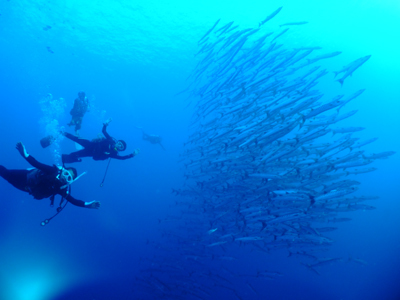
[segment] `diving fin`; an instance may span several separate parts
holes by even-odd
[[[46,148],[52,144],[56,139],[53,135],[49,135],[45,137],[40,140],[40,145],[41,143],[42,148]]]

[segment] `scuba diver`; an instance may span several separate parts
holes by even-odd
[[[27,153],[24,146],[21,142],[17,142],[16,148],[19,152],[34,168],[26,169],[8,169],[1,165],[0,166],[0,176],[6,180],[17,189],[28,193],[38,200],[46,198],[50,198],[52,206],[53,205],[55,195],[61,195],[63,202],[64,197],[69,202],[76,206],[88,208],[97,209],[100,207],[100,202],[96,201],[86,202],[76,199],[71,196],[71,189],[70,185],[85,173],[84,173],[77,177],[77,172],[75,168],[67,168],[59,167],[55,165],[51,166],[40,163],[33,157]],[[42,225],[45,225],[51,219],[47,219]],[[56,210],[59,212],[62,210],[60,202],[60,207]]]
[[[165,149],[161,143],[162,137],[158,135],[150,135],[144,132],[144,130],[140,127],[135,127],[142,130],[142,139],[151,143],[152,144],[159,144],[162,148],[164,151]]]
[[[83,117],[85,113],[89,111],[89,101],[84,92],[79,92],[78,94],[78,98],[75,99],[73,108],[71,109],[70,113],[72,117],[71,121],[66,125],[71,126],[75,125],[75,132],[78,137],[79,135],[79,130],[81,127]]]
[[[107,133],[106,129],[112,119],[108,119],[103,125],[102,132],[105,137],[98,138],[91,141],[89,140],[80,138],[69,133],[62,132],[64,136],[82,146],[84,149],[77,151],[67,155],[65,154],[62,155],[62,160],[63,164],[65,163],[82,162],[81,157],[91,157],[95,160],[105,160],[108,158],[113,158],[121,160],[132,158],[139,153],[139,149],[135,149],[133,153],[124,156],[120,156],[119,152],[126,150],[126,142],[122,140],[117,140],[112,137]]]

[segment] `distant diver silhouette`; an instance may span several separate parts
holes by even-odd
[[[161,144],[162,138],[161,136],[157,135],[150,135],[144,132],[144,130],[140,127],[137,126],[136,128],[142,130],[142,139],[151,143],[152,144],[158,144],[163,148],[161,149],[165,150],[164,146]]]

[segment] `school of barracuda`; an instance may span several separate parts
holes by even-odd
[[[284,23],[280,32],[264,32],[264,24],[280,12],[280,7],[260,23],[258,28],[240,29],[231,22],[218,28],[219,20],[199,41],[198,57],[202,57],[190,77],[191,83],[186,92],[196,101],[191,133],[181,159],[185,168],[186,187],[173,191],[184,199],[176,202],[183,209],[180,215],[162,220],[164,241],[153,244],[160,254],[146,260],[140,276],[134,281],[137,288],[145,291],[143,298],[192,299],[212,299],[215,291],[230,293],[231,299],[244,299],[243,288],[258,298],[257,281],[284,275],[261,264],[254,273],[240,274],[230,262],[239,263],[241,257],[229,255],[241,248],[266,254],[273,250],[287,251],[288,256],[303,257],[305,266],[318,275],[320,266],[350,259],[339,257],[321,257],[318,250],[325,249],[334,242],[325,233],[335,230],[335,223],[352,220],[345,212],[375,209],[364,202],[379,198],[374,196],[352,195],[360,184],[353,175],[375,171],[370,165],[377,159],[383,159],[395,154],[391,151],[369,155],[361,148],[377,139],[360,140],[352,134],[365,129],[361,127],[338,127],[339,122],[356,114],[356,110],[343,113],[342,109],[347,103],[363,94],[363,88],[350,95],[328,96],[316,87],[320,79],[331,72],[317,64],[342,52],[322,53],[320,47],[288,48],[278,41],[292,26],[304,25],[308,22]],[[334,73],[339,85],[369,59],[369,54],[350,63]],[[356,263],[367,264],[362,259],[351,259]]]

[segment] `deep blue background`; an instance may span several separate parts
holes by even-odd
[[[359,113],[342,125],[361,126],[368,128],[357,135],[363,139],[379,137],[378,141],[365,148],[371,153],[391,150],[399,152],[399,62],[395,25],[400,15],[400,8],[396,2],[335,1],[334,5],[322,4],[312,1],[297,3],[287,1],[271,4],[238,1],[230,2],[192,4],[176,1],[165,4],[150,1],[136,2],[88,1],[83,4],[76,1],[9,1],[0,2],[0,120],[1,134],[0,163],[8,168],[29,168],[14,148],[17,141],[22,141],[30,154],[43,163],[55,164],[52,148],[42,149],[38,141],[47,133],[40,120],[47,115],[41,109],[40,101],[50,92],[54,99],[64,98],[67,105],[58,122],[63,126],[70,120],[69,112],[78,91],[83,90],[96,105],[84,118],[80,136],[94,139],[101,131],[102,122],[109,117],[114,118],[108,129],[110,135],[126,140],[129,153],[139,147],[142,152],[132,160],[111,162],[104,187],[99,187],[108,161],[98,162],[88,159],[76,166],[79,172],[89,172],[73,185],[73,196],[86,201],[99,200],[102,206],[99,210],[87,210],[70,205],[43,229],[39,222],[55,213],[47,200],[37,201],[0,180],[0,241],[0,299],[15,300],[80,299],[135,299],[134,278],[139,275],[140,258],[152,256],[153,248],[145,242],[160,239],[160,221],[176,210],[174,205],[176,198],[170,191],[183,185],[183,170],[178,160],[189,131],[188,126],[193,106],[187,107],[186,95],[174,95],[187,86],[186,78],[196,65],[197,41],[219,17],[225,23],[233,20],[243,27],[254,26],[278,6],[285,5],[276,24],[307,20],[311,23],[287,36],[287,45],[323,46],[325,52],[344,51],[340,58],[326,66],[335,70],[361,56],[372,54],[371,60],[346,81],[342,90],[347,93],[366,87],[368,91],[348,105],[348,109],[359,109]],[[268,255],[232,248],[230,255],[238,257],[233,263],[238,270],[254,269],[259,264],[286,274],[273,281],[254,281],[254,287],[267,299],[399,299],[400,235],[398,216],[400,212],[399,154],[389,159],[375,162],[378,171],[357,177],[362,183],[360,195],[380,195],[380,199],[366,204],[377,206],[377,210],[349,213],[354,220],[339,225],[340,229],[328,235],[336,241],[327,257],[358,257],[368,262],[367,266],[344,262],[324,267],[318,277],[299,264],[300,260],[286,257],[286,252]],[[147,133],[162,135],[165,149],[145,142],[136,126],[141,126]],[[332,80],[320,86],[328,93],[336,93],[341,87]],[[60,145],[63,153],[74,151],[76,145],[65,139]],[[255,299],[251,292],[244,290],[247,299]],[[216,299],[221,296],[220,291],[214,295]]]

